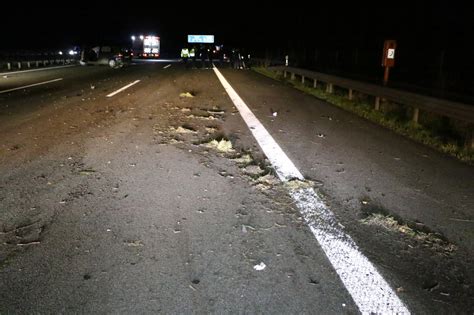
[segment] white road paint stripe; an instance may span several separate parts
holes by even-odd
[[[169,64],[165,66],[164,65],[163,69],[167,69],[167,68],[171,67],[171,64]]]
[[[6,75],[19,74],[33,72],[51,70],[63,68],[72,67],[78,66],[76,65],[64,65],[66,66],[62,66],[50,67],[42,68],[26,70],[12,72],[8,72],[0,73],[1,76]]]
[[[63,78],[57,78],[59,79],[55,79],[47,81],[36,83],[24,86],[14,88],[6,90],[4,90],[0,91],[0,94],[6,93],[18,90],[25,89],[31,87],[47,84],[63,80]]]
[[[362,314],[410,314],[408,309],[377,270],[373,264],[362,254],[352,238],[343,231],[332,212],[313,188],[304,187],[293,189],[289,188],[289,193],[331,263]],[[304,180],[303,176],[292,162],[228,82],[218,69],[214,67],[214,71],[231,99],[267,157],[275,168],[280,179],[285,183],[294,179]]]
[[[137,80],[133,82],[113,92],[107,95],[107,97],[112,97],[117,94],[136,84],[140,82],[140,80]]]

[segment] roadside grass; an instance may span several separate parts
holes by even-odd
[[[355,96],[353,100],[349,100],[345,95],[347,92],[335,89],[332,94],[328,93],[322,89],[321,84],[316,88],[311,87],[296,80],[290,80],[275,72],[262,67],[251,68],[256,72],[273,79],[287,83],[299,90],[335,105],[345,110],[356,114],[361,117],[390,129],[397,133],[470,164],[474,164],[474,150],[470,150],[465,147],[463,138],[460,132],[454,127],[441,118],[427,117],[423,123],[419,124],[413,123],[407,114],[410,109],[402,105],[390,106],[394,104],[386,103],[381,105],[382,110],[375,111],[373,104],[369,104],[369,98]]]

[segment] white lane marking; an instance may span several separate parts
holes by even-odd
[[[165,66],[164,65],[163,69],[167,69],[167,68],[171,67],[171,64],[169,64]]]
[[[18,90],[25,89],[31,87],[47,84],[63,80],[63,78],[57,78],[59,79],[55,79],[47,81],[36,83],[24,86],[14,88],[6,90],[4,90],[0,91],[0,94],[6,93]]]
[[[137,80],[133,82],[113,92],[107,95],[107,97],[112,97],[117,94],[134,85],[140,82],[140,80]]]
[[[78,66],[76,65],[64,65],[66,66],[61,66],[42,68],[34,69],[11,72],[8,72],[0,73],[0,75],[4,75],[19,74],[32,72],[41,71],[51,70],[63,68],[72,67]]]
[[[294,200],[309,227],[362,314],[410,314],[408,309],[377,270],[373,264],[360,252],[358,247],[349,235],[345,233],[339,225],[333,213],[313,188],[304,187],[293,189],[289,188],[289,194]],[[214,67],[214,71],[231,99],[267,157],[275,168],[280,179],[284,182],[294,179],[304,179],[300,172],[228,82],[218,69]]]

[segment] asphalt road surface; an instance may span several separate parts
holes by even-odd
[[[0,76],[0,313],[275,313],[356,314],[363,311],[386,313],[393,311],[420,314],[474,313],[474,168],[413,142],[315,98],[248,70],[235,70],[221,65],[220,70],[187,68],[176,62],[139,63],[118,70],[105,67],[68,67]],[[291,187],[296,183],[299,188],[314,191],[322,205],[333,214],[330,224],[342,234],[342,243],[351,238],[358,253],[375,267],[393,294],[406,308],[390,309],[370,286],[343,280],[357,271],[360,262],[344,257],[352,266],[341,269],[330,252],[336,251],[318,238],[311,220],[322,221],[322,213],[304,213]],[[305,179],[281,181],[281,171],[272,165],[281,155],[266,156],[253,125],[248,126],[235,98],[231,98],[217,76],[219,71],[268,133],[264,141],[273,139]],[[372,282],[372,272],[362,276]]]

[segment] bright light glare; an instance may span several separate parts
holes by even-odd
[[[61,51],[59,51],[59,55],[63,55],[63,52]]]
[[[140,40],[144,40],[144,36],[142,35],[140,35]]]
[[[73,55],[76,53],[72,50],[70,50],[69,53],[69,55]]]
[[[133,35],[131,37],[132,42],[133,41],[137,38]]]

